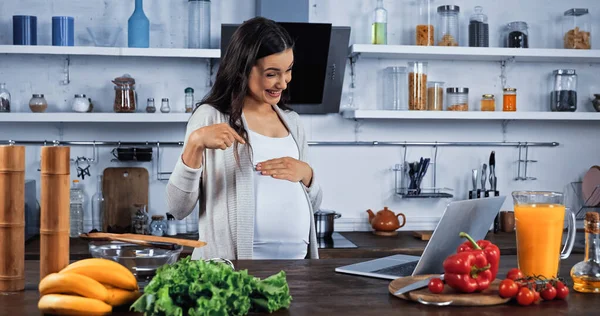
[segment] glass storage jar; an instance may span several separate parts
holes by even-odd
[[[483,8],[480,6],[476,6],[474,9],[474,14],[470,18],[468,33],[469,33],[469,47],[489,47],[489,28],[488,19],[487,15],[483,14]]]
[[[455,5],[444,5],[437,8],[438,15],[437,32],[438,37],[437,46],[459,46],[459,36],[460,32],[459,27],[459,16],[460,10],[459,6]]]
[[[407,101],[408,101],[407,90],[407,68],[395,66],[393,67],[387,67],[384,71],[384,110],[408,110],[408,106]]]
[[[483,94],[482,97],[481,102],[481,106],[480,110],[483,111],[495,111],[496,106],[495,103],[495,98],[493,94]]]
[[[446,89],[447,98],[446,107],[446,111],[469,111],[468,100],[468,93],[469,89],[467,88],[451,87]]]
[[[526,22],[520,21],[514,21],[516,22],[511,22],[506,25],[505,32],[505,41],[506,47],[511,48],[528,48],[528,26]]]
[[[88,98],[87,98],[85,94],[75,94],[74,97],[72,104],[72,110],[76,112],[84,113],[88,111],[90,107],[90,102]]]
[[[32,112],[45,112],[48,106],[46,99],[44,98],[44,94],[33,94],[32,97],[29,102],[29,106]]]
[[[134,204],[133,206],[132,219],[131,232],[137,234],[149,234],[149,230],[148,227],[149,223],[149,219],[147,213],[147,206],[143,204]]]
[[[188,87],[184,90],[185,94],[185,111],[186,113],[190,113],[193,112],[194,100],[194,92],[193,88],[189,87]]]
[[[210,26],[211,22],[210,9],[210,0],[188,0],[188,48],[210,48]]]
[[[516,101],[517,93],[517,89],[515,88],[504,88],[503,91],[503,111],[509,112],[513,112],[517,110],[517,99]]]
[[[427,110],[432,111],[443,111],[444,107],[444,101],[443,103],[444,95],[444,82],[433,81],[427,83]]]
[[[564,12],[563,23],[563,40],[564,48],[571,49],[591,49],[591,17],[587,8],[574,8]]]
[[[156,111],[155,103],[154,98],[149,98],[147,99],[147,103],[146,112],[149,113],[155,113]]]
[[[156,236],[163,236],[167,233],[168,227],[168,223],[164,220],[164,216],[160,215],[152,215],[152,220],[150,224],[150,234]]]
[[[114,89],[115,91],[115,98],[113,110],[117,113],[130,113],[136,111],[136,106],[137,100],[135,92],[135,81],[133,78],[126,76],[116,78],[112,81],[115,85]]]
[[[427,62],[408,62],[408,68],[409,74],[408,76],[409,110],[427,110],[426,96],[427,98]]]
[[[0,83],[0,112],[10,112],[10,108],[11,98],[10,92],[6,89],[6,83]]]
[[[553,71],[553,90],[551,93],[551,111],[566,112],[575,112],[577,108],[577,75],[575,69],[558,69]]]
[[[169,98],[162,98],[161,106],[160,110],[162,113],[166,113],[170,112]]]
[[[416,26],[415,35],[416,45],[421,46],[433,46],[435,42],[434,41],[434,20],[433,13],[431,9],[433,0],[418,0],[418,11],[419,21]]]

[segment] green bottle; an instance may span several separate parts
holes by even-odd
[[[374,20],[372,24],[372,44],[387,44],[387,10],[383,6],[383,0],[377,0],[377,5],[374,11]]]

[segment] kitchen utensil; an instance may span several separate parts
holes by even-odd
[[[485,197],[490,196],[486,194],[485,184],[486,182],[487,169],[487,165],[483,163],[481,177],[480,176],[481,187],[481,196],[479,197]]]
[[[88,233],[80,234],[80,238],[89,239],[97,239],[117,241],[121,241],[125,239],[130,243],[137,243],[142,244],[147,246],[151,246],[151,244],[156,243],[163,246],[167,244],[191,247],[195,248],[199,248],[205,246],[206,242],[192,240],[169,237],[154,236],[150,235],[132,234],[128,233],[120,234],[96,232],[92,232]]]
[[[426,159],[421,158],[421,160],[419,174],[417,178],[417,185],[416,183],[417,194],[420,194],[421,190],[421,183],[427,171],[429,165],[430,159],[431,158],[424,158]]]
[[[419,299],[433,305],[442,304],[447,304],[450,300],[452,306],[486,306],[503,304],[508,302],[511,298],[503,298],[499,296],[498,288],[501,280],[497,279],[490,284],[489,288],[481,292],[475,293],[459,293],[445,284],[442,294],[432,294],[427,287],[429,280],[435,277],[440,277],[440,275],[418,275],[399,278],[394,280],[389,284],[388,289],[390,293],[402,299],[418,302]],[[402,291],[404,294],[394,294],[401,289],[420,281],[424,281],[415,289],[408,292]]]
[[[492,151],[490,155],[489,161],[490,171],[489,182],[490,180],[490,188],[492,191],[496,191],[496,185],[495,162],[495,151]]]
[[[413,236],[420,239],[421,240],[426,241],[430,240],[431,237],[433,232],[431,231],[413,231]]]
[[[394,236],[398,234],[396,230],[402,227],[406,224],[406,216],[402,213],[394,214],[386,205],[383,210],[378,211],[376,215],[370,208],[366,211],[369,215],[369,222],[374,230],[373,233],[377,235],[388,236]],[[398,218],[400,215],[403,219],[401,224]]]
[[[104,169],[103,182],[103,192],[105,199],[104,232],[122,233],[131,231],[131,216],[135,204],[148,205],[148,199],[149,177],[147,169],[138,167],[128,167],[114,168]]]
[[[469,191],[469,199],[475,199],[477,196],[477,179],[478,169],[472,169],[472,178],[473,190],[471,191]]]
[[[428,284],[431,280],[432,279],[438,277],[436,276],[431,276],[427,278],[413,283],[412,283],[397,290],[392,294],[397,295],[399,295],[423,288],[428,286]],[[440,279],[443,280],[443,276],[444,275],[440,276]]]
[[[583,178],[582,183],[582,189],[583,201],[585,206],[590,206],[595,207],[600,205],[600,166],[592,166],[586,173]]]
[[[334,231],[334,220],[341,217],[341,215],[333,211],[320,210],[314,213],[314,218],[317,238],[331,238]]]

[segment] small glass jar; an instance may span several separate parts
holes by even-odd
[[[167,233],[168,227],[168,223],[164,220],[164,216],[160,215],[152,215],[152,220],[150,224],[150,234],[156,236],[163,236]]]
[[[469,89],[467,88],[452,87],[446,89],[447,98],[446,107],[446,111],[469,111],[468,99],[468,95]]]
[[[170,112],[169,99],[167,98],[163,98],[162,101],[160,111],[163,113],[168,113]]]
[[[515,88],[504,88],[503,91],[503,111],[508,112],[513,112],[517,110],[517,89]]]
[[[483,12],[483,8],[480,6],[476,6],[474,9],[475,12],[470,18],[468,34],[469,32],[469,47],[489,47],[489,30],[488,17]]]
[[[148,223],[149,220],[146,209],[146,205],[140,204],[135,204],[133,208],[134,211],[132,215],[132,219],[131,232],[137,234],[149,234]]]
[[[41,112],[45,112],[48,106],[46,99],[44,98],[44,94],[33,94],[32,97],[29,102],[29,106],[32,112],[41,113]]]
[[[577,108],[577,75],[575,69],[558,69],[553,71],[553,75],[554,81],[552,85],[554,90],[551,93],[551,111],[566,112],[575,112]]]
[[[438,33],[437,31],[438,37],[437,46],[459,46],[459,36],[460,32],[459,25],[459,16],[460,10],[459,6],[455,5],[445,5],[437,7],[438,17]]]
[[[88,98],[87,98],[85,94],[75,94],[74,97],[72,104],[72,110],[76,112],[84,113],[88,111],[90,107],[90,102]]]
[[[505,43],[507,48],[528,48],[528,26],[526,22],[520,21],[514,21],[516,22],[511,22],[506,25],[505,32]]]
[[[193,111],[194,97],[194,92],[193,88],[189,87],[185,89],[185,111],[186,113],[190,113]]]
[[[10,108],[11,98],[10,92],[6,89],[6,84],[4,83],[0,83],[0,112],[11,112]]]
[[[434,38],[434,18],[433,13],[431,9],[433,0],[418,0],[418,4],[419,12],[418,10],[419,21],[416,26],[415,35],[415,41],[416,45],[421,46],[434,46],[435,41]]]
[[[392,110],[396,111],[401,110],[408,110],[408,106],[407,101],[408,101],[407,88],[407,67],[392,66],[384,69],[384,97],[383,110]]]
[[[444,111],[444,82],[437,82],[427,82],[427,105],[428,103],[427,110],[430,111]]]
[[[148,98],[147,101],[146,112],[149,113],[155,113],[156,111],[155,103],[154,98]]]
[[[408,62],[408,69],[409,73],[408,77],[409,105],[409,110],[426,110],[427,108],[426,97],[427,99],[427,70],[428,62]]]
[[[495,102],[495,98],[493,94],[485,94],[483,96],[482,94],[481,105],[480,111],[495,111],[496,107]]]
[[[591,17],[587,8],[574,8],[564,12],[563,23],[563,44],[565,49],[591,49]]]
[[[137,100],[135,92],[135,80],[127,75],[116,78],[112,81],[115,85],[114,89],[115,91],[115,98],[113,110],[117,113],[131,113],[136,111],[136,106]]]

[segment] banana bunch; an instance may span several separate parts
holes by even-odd
[[[50,274],[43,278],[38,286],[41,297],[38,303],[39,310],[44,313],[62,315],[103,315],[111,313],[114,306],[118,306],[133,302],[141,295],[138,286],[135,276],[125,267],[118,263],[107,259],[95,258],[89,258],[72,263],[59,272]]]

